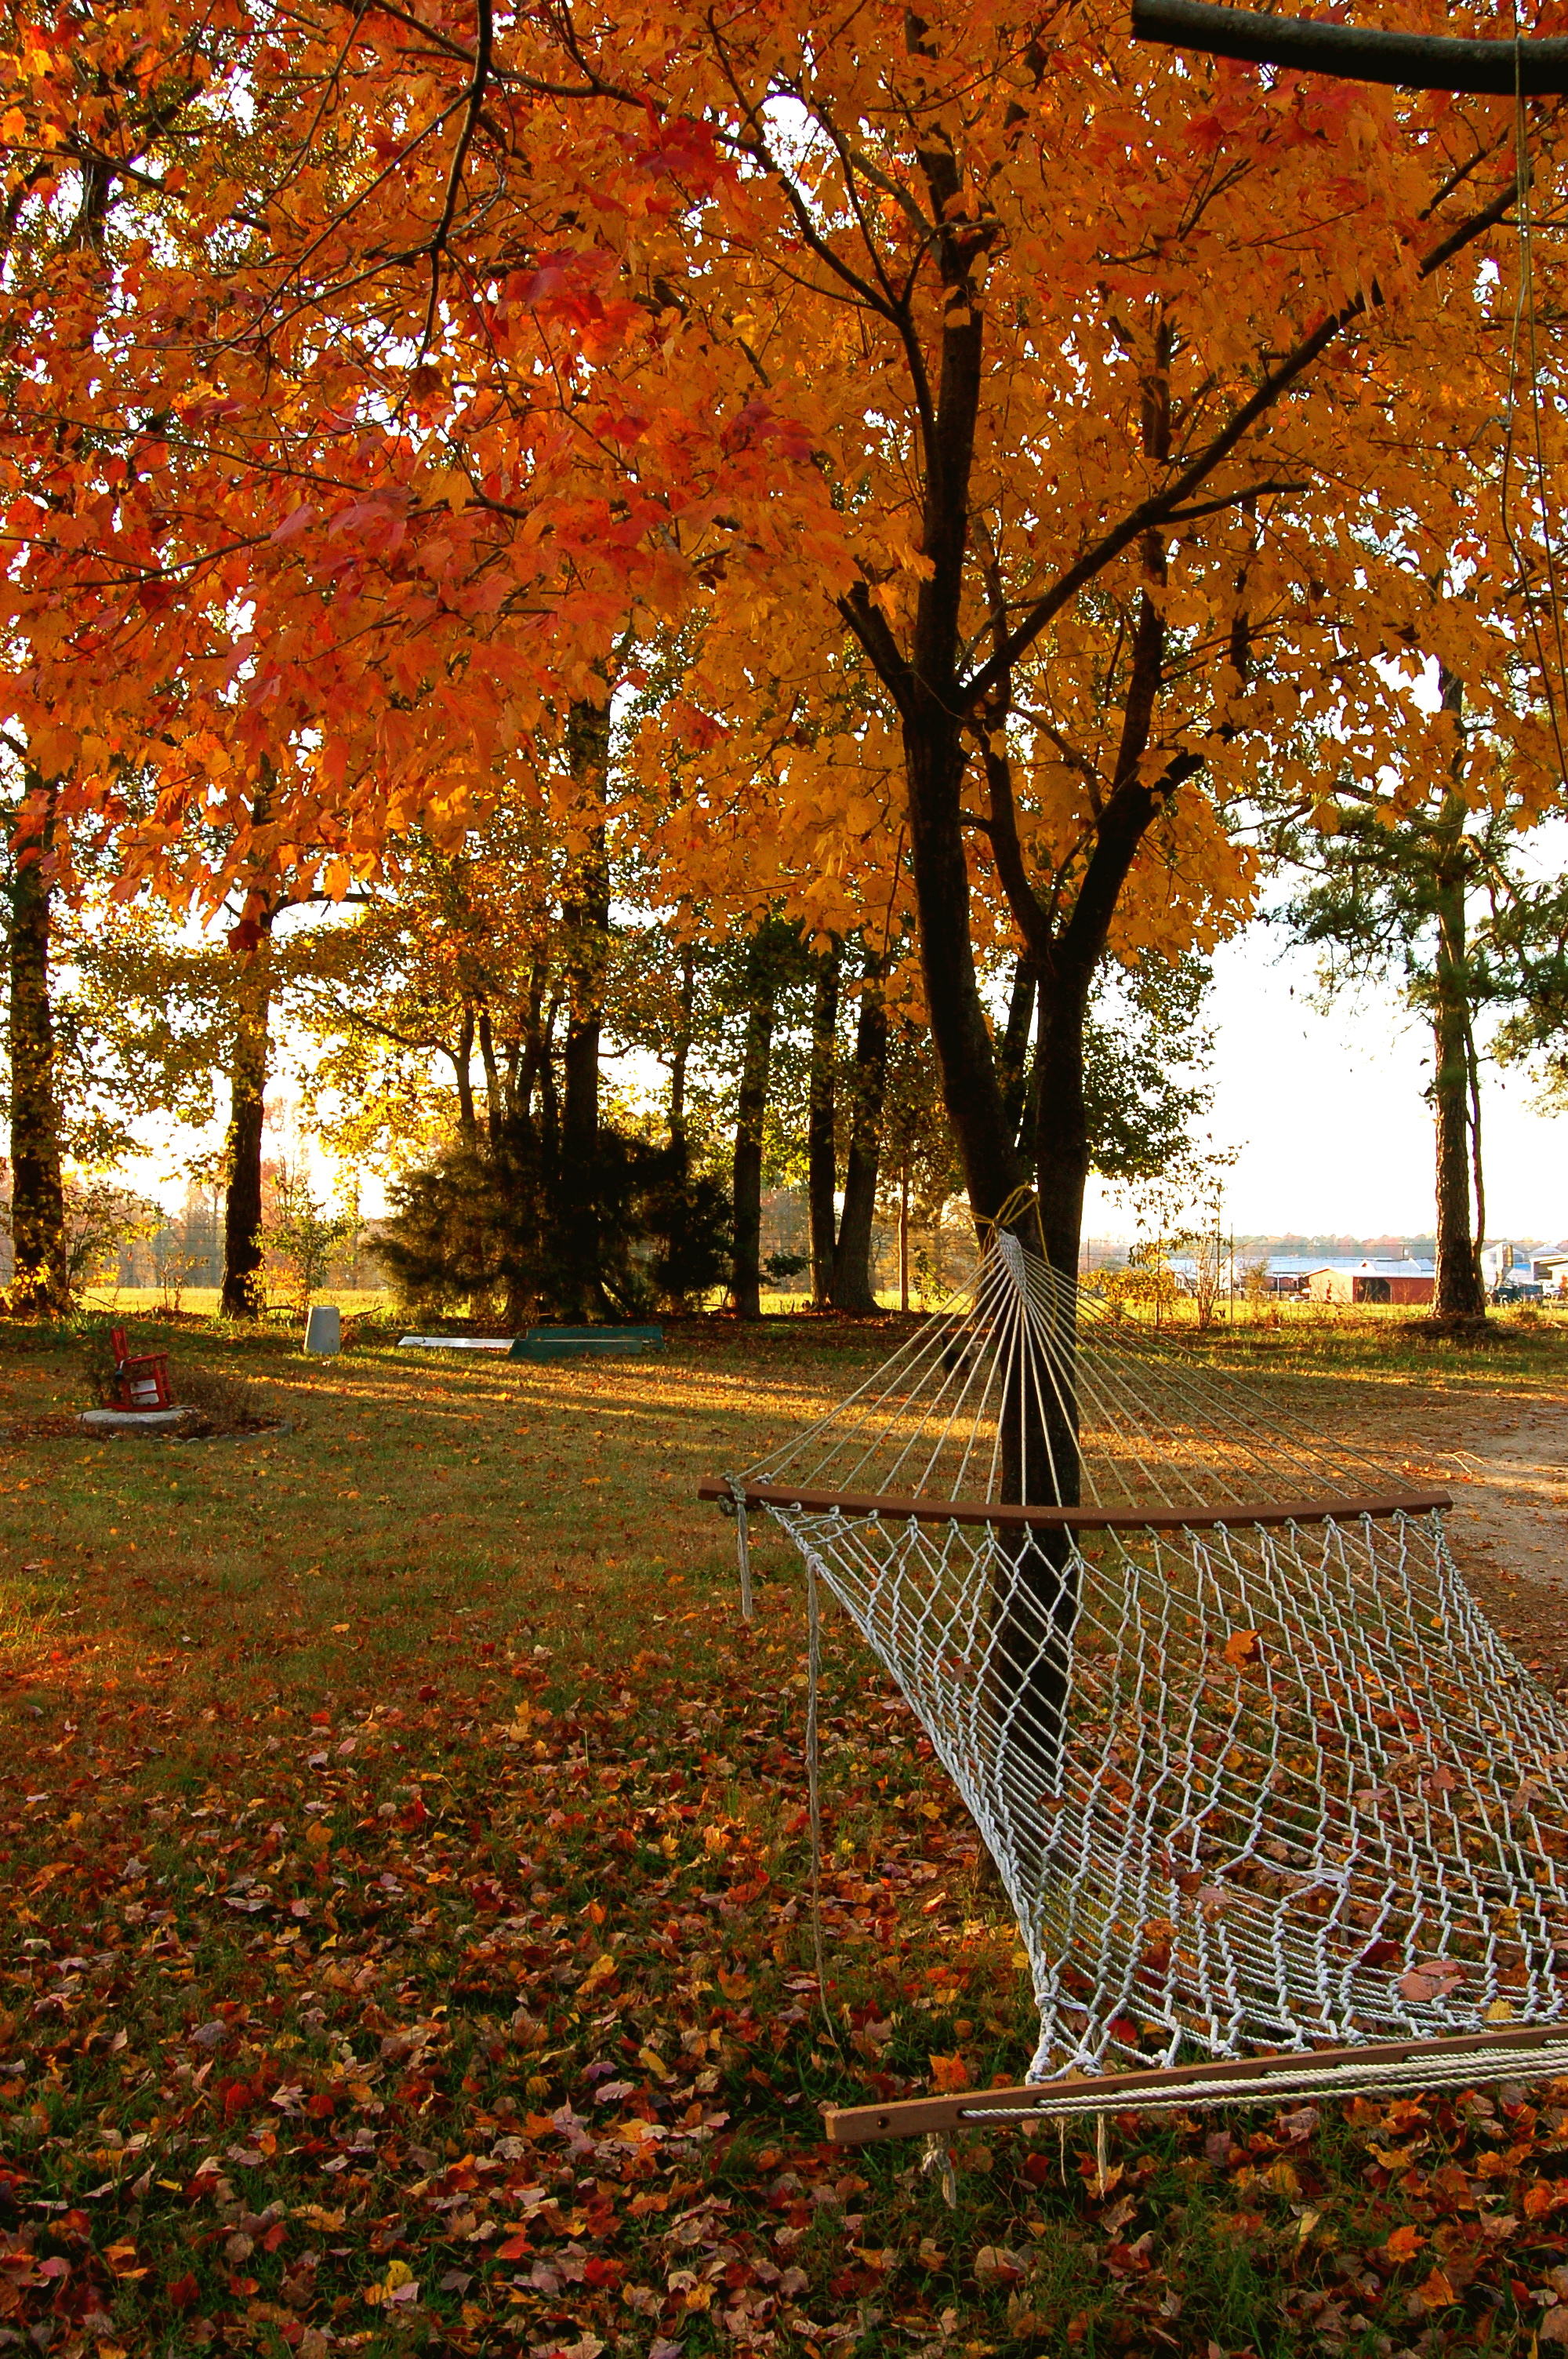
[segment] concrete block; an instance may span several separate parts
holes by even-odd
[[[94,1433],[132,1433],[155,1434],[170,1432],[191,1419],[198,1413],[189,1407],[174,1406],[166,1408],[137,1411],[109,1408],[93,1408],[81,1412],[80,1422],[83,1430]]]

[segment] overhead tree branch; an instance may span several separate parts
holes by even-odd
[[[1331,22],[1277,16],[1196,0],[1131,0],[1134,38],[1229,59],[1408,88],[1514,96],[1568,93],[1568,38],[1471,39],[1365,29]]]

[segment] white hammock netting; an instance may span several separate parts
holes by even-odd
[[[1268,2086],[1323,2086],[1311,2055],[1568,2018],[1568,1726],[1499,1641],[1468,1594],[1446,1548],[1442,1499],[1376,1457],[1317,1446],[1244,1386],[1079,1291],[1010,1233],[998,1233],[968,1283],[838,1409],[723,1488],[744,1509],[770,1513],[845,1609],[907,1698],[986,1840],[1017,1916],[1041,2017],[1030,2081],[1292,2052],[1302,2060]],[[1420,2085],[1445,2076],[1420,2057],[1366,2059],[1365,2081]]]

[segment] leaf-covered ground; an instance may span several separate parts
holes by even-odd
[[[802,1748],[804,1625],[785,1551],[764,1541],[758,1624],[738,1624],[728,1528],[690,1499],[696,1473],[741,1462],[876,1360],[882,1333],[682,1334],[665,1361],[578,1368],[433,1367],[377,1349],[312,1367],[272,1342],[191,1345],[265,1386],[293,1431],[262,1442],[94,1445],[54,1430],[79,1379],[70,1345],[23,1334],[0,1339],[0,1415],[24,1433],[0,1461],[0,1863],[9,1915],[0,1962],[0,2350],[136,2354],[223,2351],[641,2354],[1046,2353],[1526,2353],[1568,2341],[1568,2093],[1510,2086],[1444,2100],[1114,2122],[1101,2158],[1091,2131],[966,2137],[950,2187],[913,2146],[833,2149],[820,2140],[819,2104],[1019,2076],[1032,2020],[1011,1925],[976,1885],[974,1839],[908,1715],[842,1631],[829,1632],[826,1745],[827,2011],[814,1978]],[[1556,1356],[1510,1382],[1563,1389]]]

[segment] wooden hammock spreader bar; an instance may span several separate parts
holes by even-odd
[[[1425,1514],[1451,1507],[1451,1495],[1443,1491],[1412,1492],[1329,1500],[1246,1503],[1193,1509],[1162,1507],[1113,1509],[845,1494],[758,1483],[741,1485],[746,1505],[820,1513],[837,1511],[849,1517],[877,1517],[889,1521],[1094,1531],[1242,1528],[1384,1518],[1401,1514]],[[728,1484],[707,1478],[698,1484],[697,1497],[724,1504],[733,1501]]]
[[[1367,29],[1320,20],[1274,16],[1195,0],[1131,0],[1134,38],[1246,61],[1409,88],[1507,95],[1543,95],[1568,92],[1568,38],[1530,37],[1517,43],[1510,39],[1486,40]]]
[[[988,2124],[1002,2125],[1103,2113],[1216,2102],[1268,2102],[1271,2082],[1296,2090],[1304,2079],[1314,2083],[1313,2093],[1333,2095],[1338,2075],[1346,2093],[1391,2074],[1405,2082],[1410,2067],[1431,2072],[1433,2082],[1496,2079],[1511,2061],[1526,2067],[1537,2050],[1562,2050],[1552,2061],[1568,2071],[1568,2021],[1431,2040],[1424,2039],[1277,2054],[983,2090],[864,2106],[823,2108],[827,2140],[850,2145]]]

